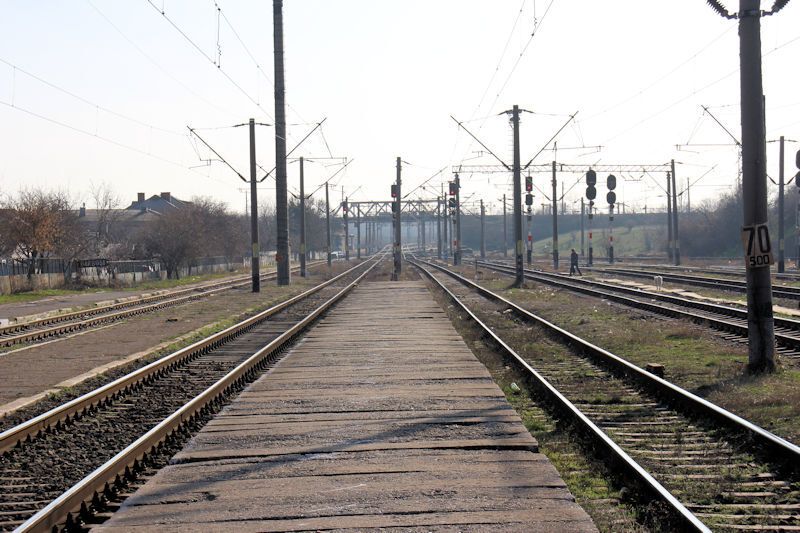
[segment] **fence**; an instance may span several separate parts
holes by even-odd
[[[105,259],[75,260],[67,270],[67,261],[59,258],[44,258],[35,260],[25,259],[0,259],[0,294],[8,294],[25,291],[62,288],[68,283],[65,274],[69,269],[69,281],[102,286],[133,286],[144,281],[166,279],[167,274],[159,260],[140,260],[110,261]],[[233,258],[217,257],[204,257],[192,261],[190,265],[180,268],[178,272],[180,278],[189,276],[238,270],[248,270],[251,265],[250,256],[238,256]],[[260,265],[265,266],[275,265],[275,252],[266,252],[261,254]],[[28,277],[31,266],[33,274]]]

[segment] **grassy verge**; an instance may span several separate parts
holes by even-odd
[[[786,357],[776,373],[760,376],[746,375],[747,345],[728,341],[713,330],[680,319],[669,319],[595,298],[580,295],[530,282],[525,289],[508,289],[510,278],[497,276],[484,270],[484,285],[516,302],[536,314],[641,367],[651,363],[664,364],[667,379],[795,443],[800,442],[800,365]]]

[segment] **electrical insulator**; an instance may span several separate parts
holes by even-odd
[[[529,175],[525,177],[525,189],[527,192],[531,192],[533,187],[532,182],[532,177]]]

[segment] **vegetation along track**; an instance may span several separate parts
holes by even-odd
[[[0,434],[0,529],[19,528],[24,531],[48,531],[65,520],[74,525],[77,509],[85,520],[92,519],[89,510],[101,510],[131,478],[176,442],[201,419],[218,408],[222,400],[251,380],[268,365],[285,346],[323,312],[341,298],[379,262],[373,260],[361,264],[307,291],[192,345],[167,356],[100,388]]]
[[[525,269],[524,274],[526,279],[604,299],[632,307],[671,317],[687,319],[723,332],[723,336],[732,340],[743,341],[747,339],[747,311],[740,308],[689,299],[663,293],[653,292],[570,276]],[[779,317],[774,317],[775,335],[779,354],[795,359],[800,359],[800,321]],[[504,264],[492,262],[478,261],[478,265],[510,276],[514,276],[514,268]]]
[[[604,268],[593,268],[592,272],[601,274],[639,278],[643,278],[652,280],[654,275],[662,276],[663,281],[684,285],[696,286],[741,293],[747,293],[746,281],[726,278],[693,275],[682,273],[665,272],[656,270],[648,271],[635,269],[602,267]],[[777,285],[772,285],[773,297],[796,300],[800,300],[800,287],[785,287]]]
[[[97,306],[71,312],[58,314],[34,320],[15,323],[0,328],[0,347],[6,347],[18,344],[42,342],[58,336],[97,327],[133,316],[155,311],[207,297],[225,290],[242,287],[250,284],[251,276],[248,275],[192,287],[159,293],[101,306]],[[262,280],[275,279],[276,272],[270,272],[261,276]],[[309,267],[325,262],[314,262]]]
[[[800,529],[800,487],[796,479],[800,456],[800,448],[554,325],[490,291],[443,267],[429,263],[429,268],[420,267],[483,329],[486,336],[529,377],[533,387],[554,406],[558,417],[569,421],[591,440],[602,456],[671,510],[674,528],[704,531],[748,530],[783,531]]]

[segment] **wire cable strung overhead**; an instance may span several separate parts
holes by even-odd
[[[163,9],[159,7],[151,0],[146,0],[188,43],[210,63],[215,66],[218,71],[248,99],[268,117],[274,121],[273,116],[235,80],[222,68],[218,61],[216,61],[209,55],[182,30],[166,13]]]

